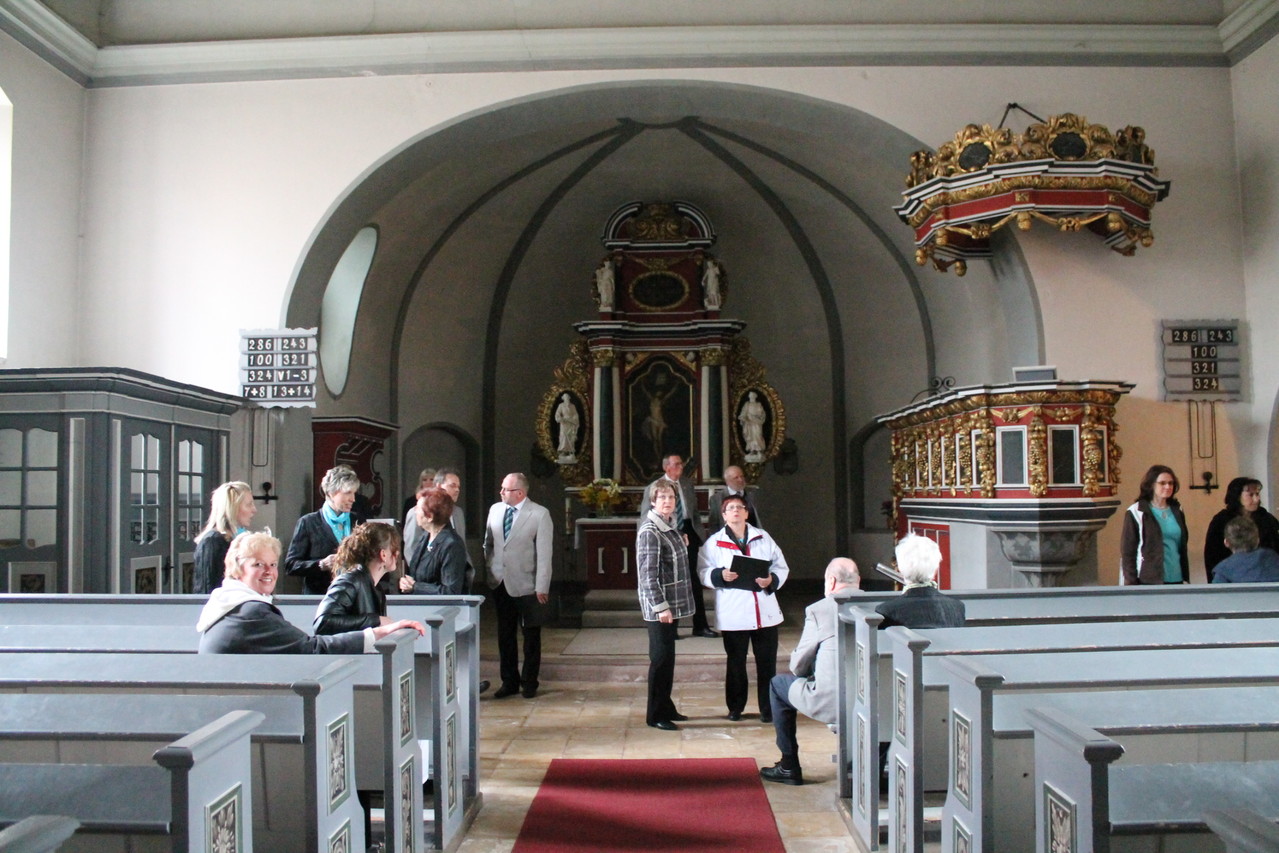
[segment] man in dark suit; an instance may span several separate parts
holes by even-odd
[[[691,479],[683,478],[684,460],[679,454],[671,454],[662,459],[664,478],[675,485],[677,499],[674,520],[676,529],[685,535],[688,548],[690,566],[696,566],[698,550],[707,537],[707,531],[701,520],[697,505],[696,493]],[[699,583],[693,583],[694,614],[692,635],[712,638],[720,635],[708,626],[703,594],[703,588]],[[640,519],[645,518],[652,505],[652,484],[648,484],[642,497],[639,508]]]
[[[897,625],[913,628],[963,627],[965,620],[964,602],[941,594],[935,580],[942,559],[939,547],[935,541],[926,537],[912,534],[903,538],[896,547],[897,567],[905,582],[902,595],[878,605],[875,610],[884,617],[879,629]]]
[[[541,630],[551,582],[554,529],[548,510],[527,498],[528,480],[523,473],[510,473],[502,480],[501,500],[490,508],[486,525],[483,549],[496,608],[501,684],[493,697],[500,699],[520,691],[525,698],[533,698],[538,691],[541,654]],[[522,671],[519,666],[517,628],[523,627],[524,661]]]
[[[739,466],[730,466],[723,471],[724,487],[715,490],[710,496],[707,529],[712,534],[721,529],[725,523],[722,513],[722,505],[725,498],[734,495],[741,495],[745,501],[748,513],[747,522],[751,525],[762,529],[754,495],[747,487],[744,471]]]
[[[798,712],[827,724],[834,723],[837,717],[839,663],[837,645],[837,603],[833,596],[838,592],[859,588],[860,579],[856,564],[850,558],[834,558],[826,568],[824,576],[824,597],[806,608],[802,635],[790,658],[791,675],[775,675],[770,682],[770,702],[777,745],[782,759],[772,767],[762,768],[760,774],[764,780],[793,785],[803,785],[802,769],[799,762],[796,729]]]

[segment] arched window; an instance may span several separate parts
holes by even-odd
[[[341,394],[347,382],[354,328],[363,288],[376,251],[378,236],[376,227],[368,226],[360,230],[352,240],[334,269],[323,296],[319,334],[319,352],[325,383],[330,394],[337,396]]]

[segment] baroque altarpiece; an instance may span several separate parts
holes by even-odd
[[[573,325],[579,335],[542,400],[535,427],[541,452],[557,466],[569,503],[579,487],[603,478],[621,486],[623,511],[636,509],[644,486],[662,475],[662,458],[677,453],[686,460],[685,474],[699,486],[699,510],[727,465],[740,465],[750,483],[756,483],[766,463],[777,455],[785,438],[786,412],[777,391],[766,381],[766,369],[752,356],[744,322],[721,316],[729,296],[729,278],[724,263],[709,251],[717,239],[709,219],[693,205],[680,201],[624,204],[607,221],[601,238],[606,251],[590,278],[598,315]],[[579,527],[592,587],[634,586],[630,549],[634,542],[634,517]]]

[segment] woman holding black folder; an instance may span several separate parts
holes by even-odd
[[[781,550],[766,532],[747,523],[748,510],[741,496],[733,495],[724,499],[721,509],[726,524],[703,544],[699,552],[698,573],[702,584],[716,592],[716,617],[727,658],[725,692],[729,720],[737,721],[742,718],[749,692],[746,658],[748,646],[755,657],[757,697],[761,722],[770,722],[769,684],[776,671],[779,624],[784,620],[774,593],[786,582],[789,570]]]

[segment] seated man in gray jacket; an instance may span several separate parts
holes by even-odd
[[[830,724],[836,721],[838,696],[837,603],[833,596],[840,591],[859,588],[860,579],[856,564],[851,559],[840,557],[832,560],[824,571],[824,598],[807,607],[803,632],[790,660],[791,675],[775,675],[770,684],[770,701],[777,745],[782,759],[774,766],[761,769],[760,774],[764,780],[793,785],[803,785],[802,770],[798,759],[797,713],[802,713],[820,722]]]

